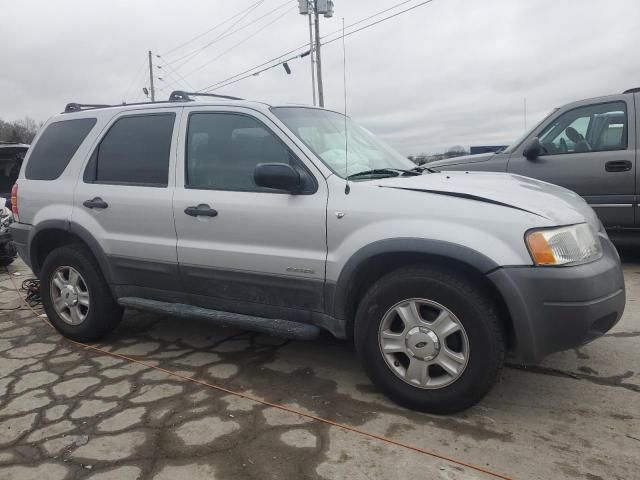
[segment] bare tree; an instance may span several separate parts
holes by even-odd
[[[24,118],[13,122],[6,122],[0,119],[0,141],[30,144],[42,125],[37,123],[35,120],[29,117]]]
[[[462,146],[458,145],[449,148],[445,154],[445,157],[448,158],[458,157],[459,156],[466,155],[469,153]]]

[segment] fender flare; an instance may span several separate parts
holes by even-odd
[[[483,274],[488,273],[500,267],[496,262],[483,254],[471,248],[450,242],[438,240],[407,237],[381,240],[366,245],[352,255],[343,267],[335,284],[327,283],[327,289],[325,293],[325,300],[326,310],[336,319],[346,320],[348,302],[352,292],[353,282],[360,267],[368,260],[380,254],[395,253],[417,253],[447,258],[464,263]]]
[[[37,235],[46,230],[62,230],[73,234],[80,238],[89,249],[98,262],[101,270],[108,284],[111,284],[112,273],[104,251],[98,242],[90,232],[76,223],[66,220],[47,220],[37,224],[29,234],[27,247],[30,259],[31,267],[36,275],[39,276],[41,266],[37,262],[37,257],[35,249],[36,245],[35,239]]]

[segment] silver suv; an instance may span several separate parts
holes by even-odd
[[[12,196],[15,218],[12,230],[20,254],[41,280],[44,308],[51,322],[64,335],[78,341],[96,341],[116,327],[125,307],[169,313],[180,323],[184,317],[200,317],[219,324],[309,340],[325,329],[339,338],[353,340],[369,377],[392,399],[411,408],[438,413],[457,412],[479,402],[495,382],[506,357],[517,363],[536,363],[549,353],[585,344],[609,330],[622,316],[626,297],[619,257],[592,209],[579,196],[563,188],[521,176],[499,173],[433,173],[419,168],[343,115],[324,109],[296,106],[275,106],[229,98],[195,102],[185,92],[174,92],[168,102],[119,106],[87,106],[72,104],[48,121],[26,157]]]

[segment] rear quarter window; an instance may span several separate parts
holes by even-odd
[[[93,118],[84,118],[59,121],[49,124],[35,145],[28,161],[25,172],[25,178],[32,180],[53,180],[59,177],[65,169],[78,148],[95,125],[97,120]]]

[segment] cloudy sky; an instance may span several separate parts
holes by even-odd
[[[348,114],[406,154],[441,151],[453,145],[504,144],[516,138],[524,129],[523,101],[527,101],[527,125],[532,126],[554,107],[581,98],[617,93],[640,84],[640,2],[636,0],[437,0],[346,38]],[[297,13],[297,0],[55,0],[0,0],[0,118],[8,121],[28,116],[40,121],[60,111],[67,102],[108,103],[144,100],[142,88],[148,85],[147,50],[153,50],[156,72],[159,98],[165,98],[174,87],[199,89],[215,84],[309,42],[307,18]],[[291,76],[280,66],[215,91],[268,102],[312,103],[309,57],[290,61]],[[423,0],[335,0],[335,17],[321,20],[322,35],[341,29],[342,17],[347,26],[402,2],[399,7],[348,29],[347,33],[373,21],[418,4]],[[343,110],[342,49],[338,40],[322,49],[326,107]]]

